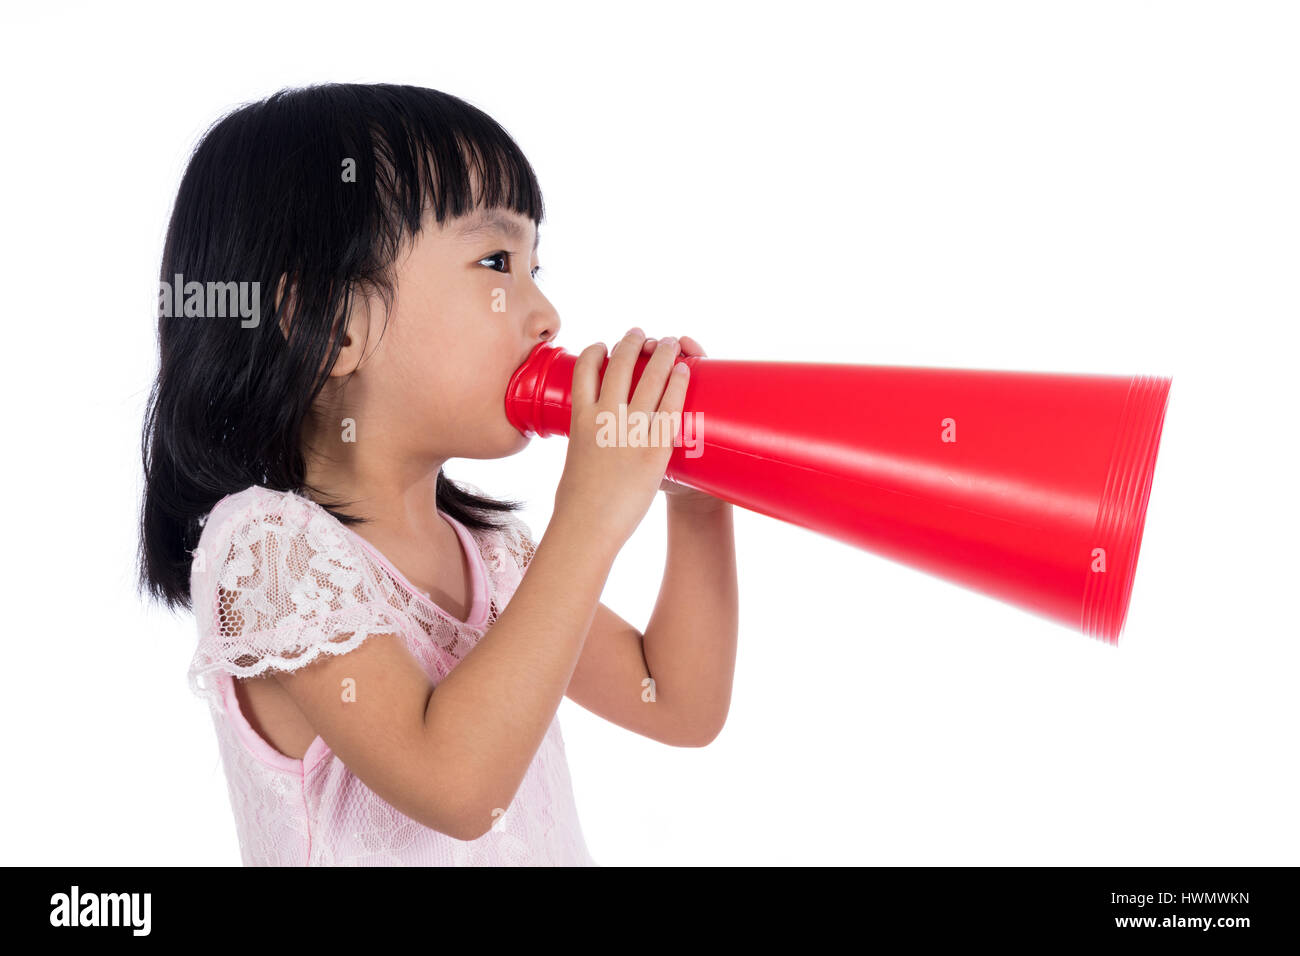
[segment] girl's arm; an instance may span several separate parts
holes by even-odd
[[[670,745],[695,747],[709,744],[720,731],[728,714],[734,673],[738,626],[738,601],[732,505],[716,498],[667,495],[668,541],[666,565],[659,596],[644,635],[601,603],[566,694],[578,704],[617,725]]]
[[[602,380],[599,371],[606,347],[599,342],[581,352],[574,365],[573,404],[568,452],[551,521],[509,603],[475,647],[435,688],[397,637],[376,635],[344,655],[322,658],[291,674],[276,675],[316,732],[362,782],[403,813],[462,840],[486,834],[496,820],[493,811],[509,807],[571,681],[614,558],[647,511],[673,451],[670,447],[602,443],[598,424],[625,402],[631,412],[680,414],[688,379],[684,373],[672,374],[677,348],[661,341],[632,391],[632,368],[645,334],[634,328],[613,348]],[[350,677],[356,700],[339,692]]]
[[[705,746],[719,734],[728,713],[734,672],[738,623],[737,592],[732,506],[725,501],[664,478],[660,486],[667,496],[668,526],[667,564],[658,600],[644,635],[600,604],[567,696],[600,716],[637,733],[677,746]],[[688,336],[680,337],[681,354],[707,356],[699,342]],[[653,351],[657,340],[647,339],[642,348]]]
[[[576,511],[554,516],[509,604],[476,646],[435,688],[397,635],[374,636],[343,656],[324,656],[294,673],[273,672],[315,730],[350,770],[379,796],[412,819],[462,840],[474,839],[491,829],[494,809],[508,808],[557,710],[578,659],[617,550]],[[341,693],[350,678],[355,695]]]

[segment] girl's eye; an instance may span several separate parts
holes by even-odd
[[[509,272],[510,253],[504,251],[500,251],[492,254],[479,260],[480,265],[499,261],[505,264],[505,268],[500,269],[490,266],[494,271],[505,272]],[[531,270],[531,276],[535,281],[543,267],[539,266]]]
[[[480,264],[488,263],[499,260],[507,264],[507,268],[503,269],[494,269],[494,271],[508,271],[509,253],[505,252],[497,252],[478,260]]]

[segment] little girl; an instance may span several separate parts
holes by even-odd
[[[211,707],[245,865],[593,865],[578,821],[556,712],[563,696],[633,732],[676,746],[704,746],[718,734],[727,714],[735,662],[737,596],[731,505],[664,478],[672,446],[597,442],[597,416],[608,410],[680,413],[689,377],[678,355],[705,354],[691,339],[651,341],[634,328],[609,351],[598,342],[577,356],[567,457],[547,532],[537,543],[510,503],[455,483],[442,472],[448,458],[506,458],[529,443],[504,416],[507,379],[539,341],[553,341],[561,322],[536,283],[537,228],[544,210],[534,171],[509,135],[491,118],[455,96],[411,86],[335,84],[285,91],[231,112],[206,131],[182,178],[165,243],[160,284],[160,365],[145,424],[141,565],[142,586],[169,607],[193,608],[199,633],[189,684]],[[668,494],[668,559],[658,603],[643,634],[598,601],[612,564],[660,489]],[[632,365],[644,349],[652,354],[634,391]]]

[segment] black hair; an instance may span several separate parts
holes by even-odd
[[[394,294],[393,264],[407,240],[417,235],[430,204],[438,223],[487,207],[504,207],[541,223],[545,210],[535,172],[513,139],[494,119],[458,97],[429,88],[390,84],[327,84],[281,90],[260,101],[238,106],[208,127],[189,159],[172,211],[162,257],[158,320],[159,370],[150,393],[143,429],[144,492],[140,518],[139,586],[169,607],[190,607],[190,568],[204,518],[222,497],[254,485],[306,494],[303,425],[340,351],[344,318],[358,291],[374,291],[390,309]],[[250,284],[257,302],[256,322],[242,310],[233,317],[175,315],[168,287],[172,284]],[[471,529],[501,528],[501,515],[524,505],[477,495],[438,471],[436,506]],[[363,519],[321,502],[340,521],[354,523]]]

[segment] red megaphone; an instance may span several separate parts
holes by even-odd
[[[698,356],[678,356],[692,368],[679,432],[666,474],[669,478],[737,505],[821,533],[1010,603],[1116,645],[1126,619],[1171,378],[865,365],[724,360]],[[571,424],[571,392],[575,355],[543,341],[511,377],[506,399],[506,417],[525,435],[567,435]],[[643,352],[634,364],[633,387],[651,356]]]

